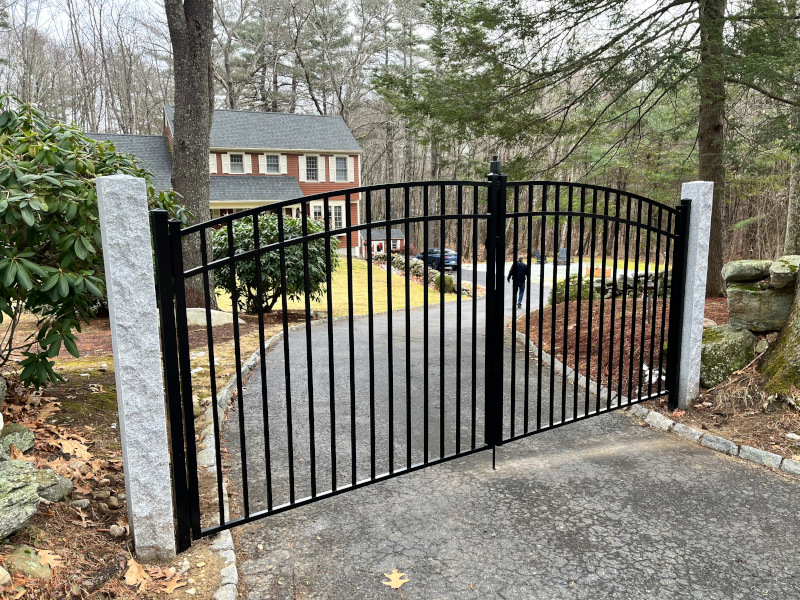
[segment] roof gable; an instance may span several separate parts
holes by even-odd
[[[287,150],[303,150],[337,152],[363,152],[341,116],[304,115],[300,114],[227,110],[215,110],[210,135],[210,147],[224,149]],[[170,129],[174,131],[174,107],[165,105],[164,110]]]

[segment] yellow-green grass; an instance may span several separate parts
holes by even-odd
[[[369,313],[368,270],[367,260],[353,258],[352,265],[353,293],[353,315],[365,314]],[[341,258],[338,269],[332,274],[331,287],[333,316],[348,315],[348,282],[346,258]],[[375,264],[372,265],[372,313],[388,311],[387,272]],[[405,277],[398,275],[391,275],[392,295],[392,310],[405,308]],[[425,286],[409,280],[410,307],[423,306]],[[231,311],[231,299],[227,292],[217,289],[218,307],[227,311]],[[311,301],[310,306],[313,311],[327,312],[327,294],[324,294],[320,301]],[[440,294],[438,290],[428,289],[428,304],[436,304],[440,302]],[[305,310],[305,299],[288,302],[288,310]],[[445,302],[457,299],[457,294],[445,294]],[[280,299],[272,310],[282,310],[282,304]]]

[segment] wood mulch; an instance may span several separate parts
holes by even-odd
[[[662,326],[663,304],[659,301],[655,312],[650,301],[645,315],[641,298],[636,298],[635,307],[631,297],[590,301],[586,299],[580,301],[580,320],[578,320],[578,301],[546,307],[542,310],[542,327],[539,331],[539,311],[531,312],[529,335],[532,343],[568,366],[596,381],[600,380],[603,386],[622,391],[623,395],[636,394],[641,385],[644,395],[657,390],[658,380],[654,374],[652,388],[648,381],[650,371],[663,369],[666,361],[666,353],[662,351],[662,327],[665,335],[669,325],[667,300],[666,322]],[[524,315],[517,320],[517,330],[525,333],[527,323]]]

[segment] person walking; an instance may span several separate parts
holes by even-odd
[[[527,268],[522,257],[520,256],[515,263],[513,263],[508,274],[507,281],[510,282],[513,276],[514,284],[514,294],[517,295],[517,308],[521,308],[525,289],[525,285],[527,277]]]

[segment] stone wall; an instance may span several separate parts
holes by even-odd
[[[735,261],[725,265],[721,273],[726,282],[730,325],[738,330],[746,329],[756,333],[765,333],[781,330],[787,321],[794,296],[800,255],[783,256],[775,261],[763,260],[749,260]]]
[[[704,331],[701,359],[701,384],[705,387],[712,387],[726,380],[730,374],[751,362],[755,357],[768,349],[769,345],[777,339],[777,333],[786,324],[795,294],[800,256],[792,255],[773,260],[743,260],[730,262],[723,267],[722,275],[726,283],[729,318],[729,324],[709,328]]]

